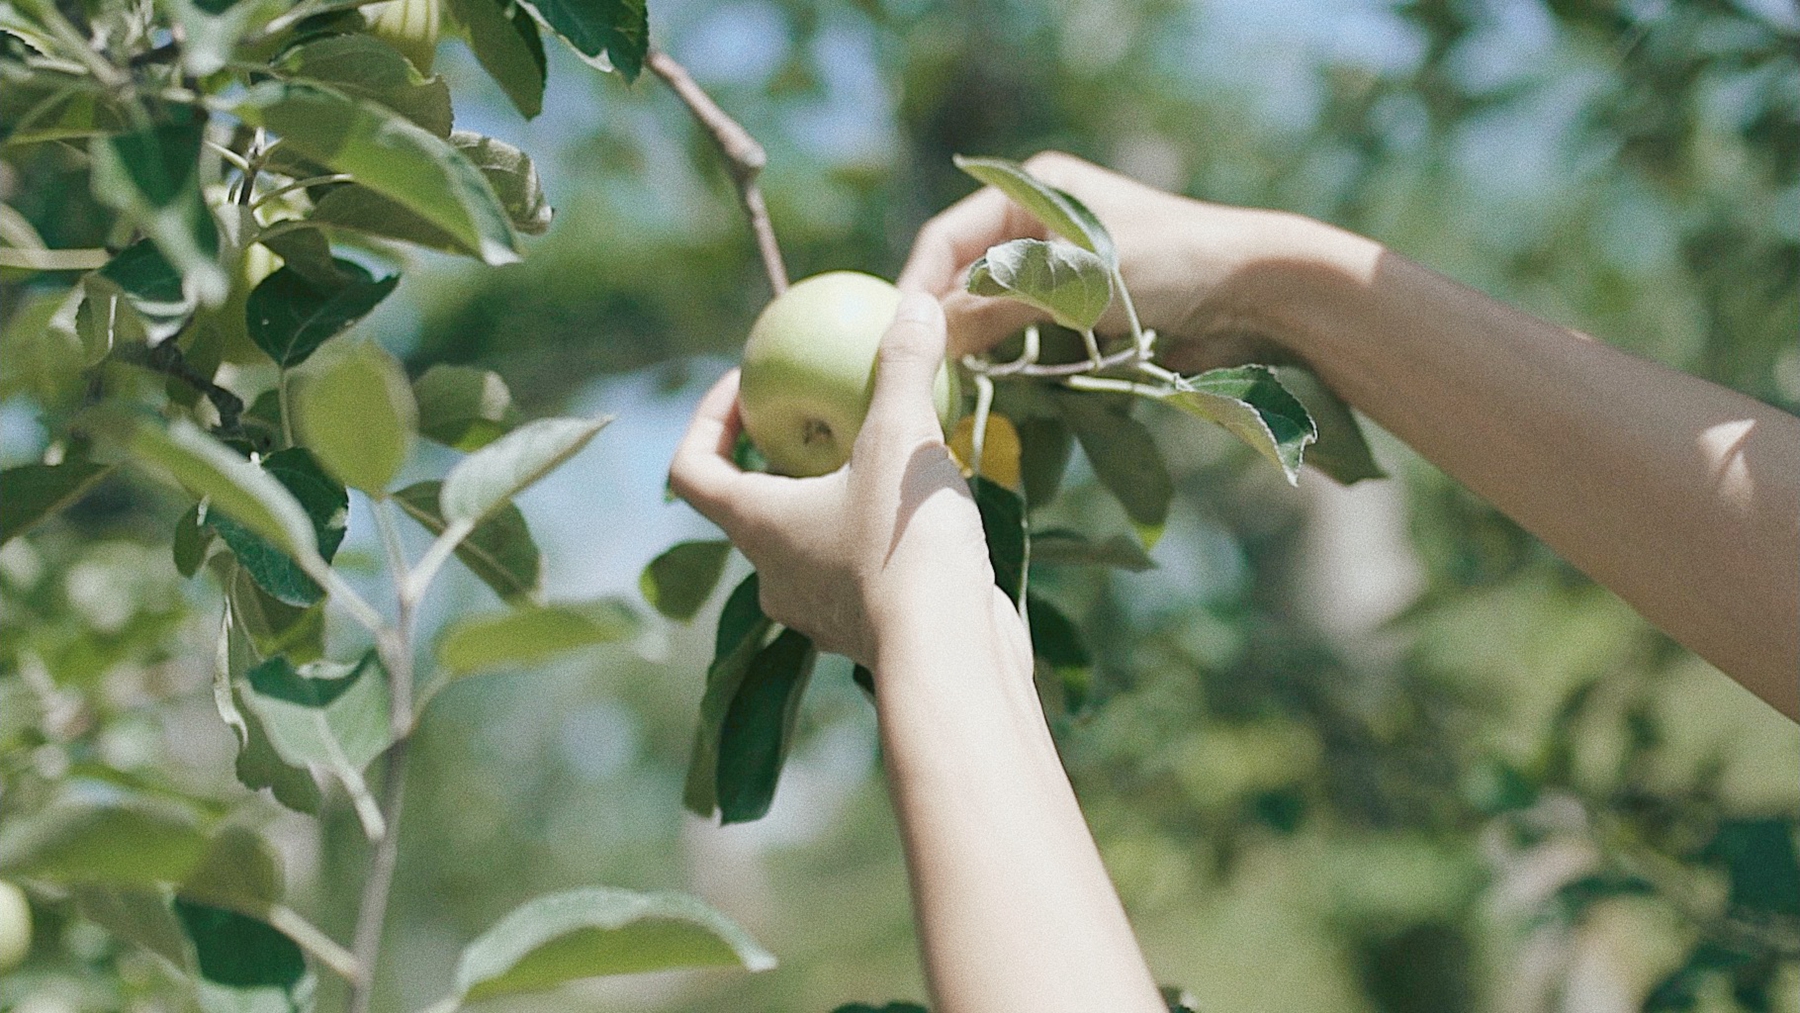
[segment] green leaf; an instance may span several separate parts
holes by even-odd
[[[518,148],[492,138],[459,130],[451,136],[451,141],[464,156],[481,171],[495,191],[515,228],[525,235],[540,235],[547,231],[551,223],[553,212],[543,191],[539,175],[531,158]]]
[[[281,258],[284,268],[293,270],[303,279],[323,292],[332,292],[370,276],[360,269],[347,272],[342,265],[353,263],[333,256],[329,241],[320,228],[298,228],[257,239],[263,246]],[[248,310],[245,323],[248,334]]]
[[[551,29],[580,54],[597,62],[603,58],[629,82],[634,81],[642,69],[649,48],[646,0],[521,0],[522,4],[536,13],[540,21]]]
[[[1268,366],[1252,365],[1212,370],[1191,379],[1180,378],[1176,386],[1161,388],[1138,385],[1139,393],[1220,425],[1281,468],[1290,484],[1296,484],[1305,448],[1317,439],[1317,430],[1305,407],[1284,388]]]
[[[1071,455],[1073,442],[1069,429],[1059,418],[1033,416],[1017,420],[1015,424],[1021,440],[1020,466],[1022,486],[1028,507],[1033,508],[1049,503],[1056,495]]]
[[[433,366],[413,383],[414,396],[418,406],[420,435],[464,452],[477,450],[517,427],[521,417],[513,405],[509,388],[497,373],[469,366],[440,364]]]
[[[639,587],[644,596],[659,613],[671,619],[683,622],[690,621],[711,595],[723,572],[731,546],[726,540],[684,541],[663,552],[647,566],[640,576]]]
[[[454,974],[455,996],[462,1002],[542,990],[584,978],[687,967],[738,965],[755,972],[775,967],[775,959],[738,926],[692,897],[670,893],[641,893],[594,886],[536,898],[513,911],[463,950]]]
[[[1117,253],[1111,237],[1095,216],[1076,198],[1039,180],[1017,163],[1004,159],[955,155],[952,160],[958,168],[982,183],[996,187],[1044,224],[1048,229],[1100,258],[1110,271],[1117,270]]]
[[[249,687],[245,677],[258,660],[241,611],[239,587],[227,596],[227,625],[220,635],[214,677],[214,703],[222,719],[232,729],[239,746],[234,770],[240,782],[253,791],[268,788],[279,803],[298,812],[317,814],[323,794],[304,765],[290,764],[276,751],[259,715],[244,700]],[[245,585],[253,595],[256,588],[239,570],[232,575],[232,585]],[[305,614],[319,615],[319,608]]]
[[[25,464],[0,471],[0,545],[78,500],[111,471],[113,466],[82,460],[66,460],[56,465]]]
[[[1729,901],[1733,907],[1800,918],[1800,860],[1797,856],[1795,839],[1796,827],[1793,820],[1769,817],[1722,820],[1717,834],[1706,850],[1704,857],[1722,861],[1730,875]]]
[[[537,420],[520,427],[463,459],[446,475],[440,494],[440,502],[446,522],[474,525],[562,464],[585,446],[599,430],[612,420],[608,416],[590,419],[554,418]]]
[[[149,421],[136,423],[128,447],[139,459],[161,467],[192,492],[209,500],[209,510],[217,510],[295,558],[319,558],[313,523],[305,509],[275,477],[263,471],[184,418],[171,421],[166,430]]]
[[[168,900],[160,886],[106,886],[77,883],[69,888],[81,916],[100,926],[117,939],[132,942],[168,961],[170,966],[191,974],[193,958],[186,936],[174,915]]]
[[[153,241],[166,259],[183,276],[183,287],[190,297],[211,307],[226,300],[231,282],[218,262],[220,248],[217,224],[201,195],[198,161],[208,116],[197,108],[171,107],[168,120],[130,133],[97,138],[90,145],[92,189],[97,200],[125,214]]]
[[[517,110],[528,120],[540,114],[547,73],[547,63],[537,24],[526,10],[510,0],[450,0],[451,15],[468,30],[470,47],[480,64],[502,89]]]
[[[1037,566],[1073,565],[1104,566],[1138,572],[1154,568],[1155,564],[1137,541],[1123,535],[1114,535],[1102,541],[1094,541],[1075,531],[1064,529],[1051,529],[1031,535],[1032,565]]]
[[[303,765],[334,777],[346,788],[370,838],[379,838],[386,830],[362,773],[370,762],[387,749],[391,741],[389,690],[385,674],[372,649],[353,665],[317,661],[297,669],[286,657],[272,657],[248,671],[244,701],[259,717],[274,749],[289,765]]]
[[[290,6],[287,0],[167,0],[167,8],[173,16],[181,36],[180,54],[185,73],[196,78],[204,78],[224,68],[244,40]]]
[[[483,174],[450,144],[381,105],[316,85],[266,83],[253,88],[237,103],[236,112],[248,122],[266,127],[282,137],[284,144],[338,172],[350,173],[361,185],[392,200],[438,228],[491,265],[518,261],[517,240],[503,208]]]
[[[1112,301],[1112,277],[1105,263],[1096,255],[1072,244],[1031,239],[1017,239],[993,247],[970,267],[966,289],[977,295],[1012,298],[1049,313],[1058,324],[1079,331],[1089,330],[1097,323]]]
[[[216,538],[216,530],[210,526],[202,523],[199,504],[195,503],[177,522],[172,540],[172,560],[178,572],[185,578],[192,578],[204,564],[208,554]]]
[[[453,678],[504,668],[529,666],[566,651],[631,637],[637,627],[637,619],[624,603],[610,598],[584,604],[530,605],[503,612],[467,617],[450,624],[439,640],[436,651],[437,661]]]
[[[179,887],[178,893],[185,900],[255,916],[263,916],[282,900],[284,893],[284,881],[278,858],[262,837],[243,827],[226,825],[212,837],[200,862]]]
[[[916,1003],[899,1001],[894,1001],[879,1007],[863,1003],[852,1003],[843,1005],[835,1009],[831,1013],[929,1013],[926,1007]]]
[[[69,792],[34,813],[10,816],[0,834],[0,876],[36,878],[58,883],[143,884],[184,881],[199,864],[206,851],[208,841],[189,811],[138,796],[125,795],[108,786]]]
[[[542,554],[533,540],[522,512],[510,502],[486,516],[456,547],[455,554],[471,571],[506,601],[517,604],[536,601],[540,595]],[[440,482],[428,481],[412,485],[395,493],[394,498],[403,511],[435,535],[441,535],[447,526],[439,508]]]
[[[345,331],[368,314],[395,289],[400,279],[397,274],[376,281],[366,269],[348,260],[334,258],[334,265],[345,281],[336,285],[319,284],[295,267],[285,266],[267,276],[252,290],[245,305],[247,330],[253,342],[281,367],[290,368],[305,362],[325,341]]]
[[[758,575],[753,572],[732,591],[722,610],[716,634],[714,657],[708,669],[696,734],[684,790],[684,805],[699,816],[711,817],[717,805],[718,746],[729,707],[743,681],[750,663],[762,648],[775,624],[760,609]]]
[[[91,364],[115,345],[128,341],[147,341],[154,345],[179,333],[197,309],[193,295],[184,290],[183,276],[152,240],[144,238],[127,247],[83,282],[87,294],[77,323]]]
[[[479,251],[397,202],[363,185],[337,185],[317,201],[309,222],[384,237],[461,255],[477,255]],[[493,189],[513,227],[524,234],[539,235],[548,229],[552,214],[533,163],[518,149],[473,133],[458,131],[450,135],[450,143],[472,163]]]
[[[279,601],[263,590],[242,566],[232,563],[226,583],[234,612],[249,643],[259,658],[280,654],[297,663],[316,660],[323,655],[323,604],[308,607],[292,606]]]
[[[237,989],[274,988],[290,993],[298,990],[308,974],[303,953],[297,944],[263,921],[236,912],[176,898],[173,909],[194,948],[199,973],[205,980]]]
[[[1306,409],[1317,427],[1318,438],[1305,452],[1306,463],[1346,486],[1360,480],[1386,477],[1386,473],[1376,461],[1358,420],[1348,404],[1339,397],[1310,370],[1300,366],[1284,366],[1276,369],[1277,379]]]
[[[771,805],[782,768],[792,744],[800,704],[818,654],[809,637],[786,628],[752,658],[726,712],[719,736],[716,777],[716,793],[722,824],[754,821],[764,816]]]
[[[1092,684],[1092,658],[1078,627],[1059,609],[1040,596],[1032,595],[1028,599],[1027,616],[1035,663],[1048,669],[1055,679],[1060,690],[1064,709],[1069,712],[1078,712],[1086,707]]]
[[[342,350],[300,376],[293,399],[294,423],[301,439],[331,474],[346,484],[379,498],[410,456],[416,430],[417,408],[400,364],[388,352],[371,343],[358,343]]]
[[[449,136],[453,125],[450,90],[442,78],[422,76],[399,51],[369,34],[356,33],[319,37],[292,48],[282,56],[277,66],[293,77],[329,86],[348,96],[373,101],[388,108],[440,138]]]
[[[1138,529],[1146,548],[1154,545],[1164,525],[1173,494],[1173,484],[1163,458],[1146,427],[1126,413],[1122,404],[1112,397],[1088,393],[1060,392],[1056,401],[1063,418],[1075,436],[1101,484],[1116,497]]]
[[[262,468],[290,492],[310,517],[321,558],[329,564],[347,532],[349,502],[345,487],[328,476],[305,448],[293,447],[274,453],[262,461]],[[323,591],[290,556],[228,517],[209,517],[206,524],[216,530],[246,572],[267,593],[280,602],[295,606],[309,606],[323,598]]]
[[[970,483],[981,518],[996,585],[1017,605],[1025,589],[1029,550],[1023,498],[998,483],[977,476]]]

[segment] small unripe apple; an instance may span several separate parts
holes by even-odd
[[[440,0],[386,0],[363,7],[370,34],[393,47],[406,57],[422,75],[430,75],[439,36],[441,16]]]
[[[752,327],[744,352],[740,391],[741,415],[747,435],[777,473],[799,478],[831,473],[846,462],[871,402],[879,341],[893,321],[901,293],[888,281],[858,272],[836,270],[798,281],[765,308]],[[936,378],[933,393],[939,421],[948,429],[957,407],[957,381],[947,362]]]
[[[32,930],[30,908],[23,892],[16,884],[0,880],[0,972],[10,971],[22,963],[30,948]]]

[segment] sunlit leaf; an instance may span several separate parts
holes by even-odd
[[[515,428],[521,420],[505,381],[496,373],[471,366],[440,364],[431,367],[412,384],[418,407],[420,434],[437,442],[465,451],[477,450]]]
[[[377,102],[439,137],[448,137],[452,127],[451,95],[442,77],[425,77],[397,50],[369,34],[356,33],[318,37],[293,48],[283,55],[278,66],[292,77],[326,84],[347,95]]]
[[[410,455],[416,431],[417,407],[401,366],[388,352],[371,343],[357,343],[315,365],[298,378],[293,399],[294,425],[301,439],[331,474],[348,485],[380,498]]]
[[[1169,387],[1138,386],[1140,393],[1220,425],[1281,468],[1290,484],[1296,483],[1305,448],[1317,438],[1317,430],[1305,407],[1286,390],[1267,366],[1253,365],[1212,370]]]
[[[574,649],[621,640],[636,632],[637,618],[622,602],[607,599],[583,604],[529,605],[502,612],[465,617],[448,626],[435,649],[438,661],[452,676],[461,676],[501,668],[527,666]]]
[[[772,968],[776,960],[739,927],[691,896],[668,893],[642,893],[594,887],[540,897],[520,906],[464,949],[454,973],[455,995],[466,1001],[537,991],[584,978],[675,968],[738,965],[755,972]]]
[[[453,17],[467,28],[471,49],[482,66],[506,94],[516,109],[528,119],[540,114],[547,73],[546,57],[537,24],[523,8],[510,0],[450,0],[449,7]]]
[[[522,426],[465,458],[446,475],[439,497],[444,517],[449,523],[476,523],[561,465],[585,446],[599,430],[612,420],[608,416],[590,419],[570,418],[541,419]]]
[[[483,174],[450,144],[383,106],[317,85],[266,83],[250,89],[234,108],[242,118],[272,130],[297,152],[354,177],[358,183],[394,201],[445,232],[492,265],[518,261],[516,236],[499,200]]]
[[[981,182],[995,187],[1019,204],[1053,232],[1099,257],[1109,270],[1117,269],[1117,254],[1111,237],[1095,216],[1076,198],[1039,180],[1017,163],[1000,158],[953,156],[954,165]]]
[[[1012,298],[1049,313],[1058,324],[1085,332],[1096,324],[1112,301],[1112,279],[1106,264],[1096,255],[1072,244],[1031,239],[1016,239],[991,248],[971,266],[967,281],[968,291],[978,295]]]

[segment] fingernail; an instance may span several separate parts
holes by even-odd
[[[930,323],[939,311],[936,299],[924,293],[915,291],[903,293],[895,315],[895,322]]]

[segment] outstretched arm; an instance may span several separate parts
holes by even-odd
[[[1088,203],[1118,240],[1124,273],[1146,322],[1170,338],[1169,365],[1194,370],[1244,353],[1247,334],[1306,359],[1345,399],[1501,510],[1677,640],[1791,718],[1800,719],[1800,419],[1720,386],[1675,371],[1505,306],[1353,234],[1298,216],[1214,205],[1161,193],[1066,155],[1047,154],[1029,162],[1030,170]],[[943,295],[959,348],[986,348],[1025,322],[1017,305],[962,294],[961,272],[990,245],[1038,228],[989,188],[952,207],[924,228],[902,280]]]
[[[951,1013],[1015,1010],[1158,1013],[1164,1010],[1054,749],[1033,685],[1029,636],[1019,616],[993,582],[978,512],[941,436],[930,392],[944,353],[944,321],[934,300],[913,293],[883,342],[872,407],[846,467],[826,476],[796,480],[738,470],[729,457],[738,433],[736,372],[729,374],[705,397],[671,467],[672,488],[722,527],[758,569],[765,613],[811,636],[822,649],[845,654],[874,670],[883,753],[911,875],[922,954],[936,1009]]]

